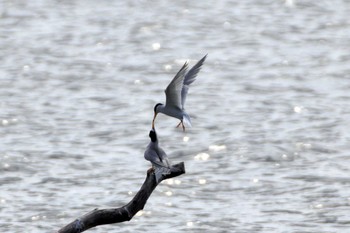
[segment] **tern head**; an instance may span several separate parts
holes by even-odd
[[[160,103],[159,103],[155,105],[154,110],[154,117],[152,123],[152,129],[156,128],[155,127],[154,125],[155,119],[160,110],[160,108],[159,107],[164,105]]]
[[[152,129],[149,133],[149,137],[150,137],[152,142],[156,142],[157,141],[157,137],[156,133],[154,129]]]
[[[159,108],[157,107],[164,105],[161,103],[157,103],[154,108],[154,112],[155,114],[159,112]]]

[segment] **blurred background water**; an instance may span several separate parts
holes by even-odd
[[[326,1],[299,0],[197,1],[88,1],[0,0],[0,226],[1,232],[53,232],[95,208],[119,207],[129,202],[143,183],[149,164],[142,156],[148,142],[154,104],[164,101],[164,89],[186,60],[193,64],[208,52],[208,58],[195,83],[191,86],[187,102],[187,111],[192,116],[193,126],[185,133],[176,128],[177,120],[161,115],[157,119],[157,128],[161,145],[174,163],[185,161],[187,173],[159,185],[142,211],[129,222],[97,227],[90,232],[346,232],[350,225],[349,209],[350,200],[350,132],[350,75],[350,3],[344,0]]]

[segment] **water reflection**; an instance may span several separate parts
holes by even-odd
[[[199,179],[198,182],[199,184],[203,185],[207,183],[206,179]]]
[[[175,185],[173,184],[177,185],[180,185],[181,184],[181,180],[177,179],[173,179],[171,178],[164,181],[164,183],[166,183],[168,185]]]
[[[210,157],[210,155],[206,153],[201,153],[197,154],[194,158],[196,160],[201,160],[205,161],[209,159]]]
[[[192,221],[188,221],[186,224],[187,227],[193,227],[194,223]]]
[[[173,194],[173,192],[171,191],[167,191],[163,193],[167,196],[172,196]]]
[[[159,50],[161,47],[160,43],[153,43],[152,46],[153,50]]]
[[[188,142],[190,138],[191,137],[185,136],[184,135],[183,140],[184,142]]]
[[[210,151],[217,152],[226,150],[226,145],[210,145],[209,148]]]

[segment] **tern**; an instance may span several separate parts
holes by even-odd
[[[187,94],[189,89],[189,85],[195,81],[196,77],[202,66],[207,56],[206,54],[201,60],[199,60],[187,73],[188,65],[187,61],[178,72],[170,83],[165,90],[166,100],[165,105],[161,103],[156,104],[154,108],[154,117],[152,123],[152,129],[154,129],[154,125],[157,114],[160,113],[176,118],[180,120],[180,122],[177,126],[178,128],[181,124],[184,132],[185,130],[185,125],[191,127],[191,121],[190,117],[186,112],[184,107],[186,99]]]
[[[159,147],[157,136],[155,129],[152,129],[149,133],[149,138],[150,136],[151,140],[147,147],[146,151],[144,153],[144,158],[152,163],[152,166],[154,170],[156,180],[157,184],[162,175],[165,175],[170,173],[170,167],[171,165],[166,153],[165,153],[163,149]]]

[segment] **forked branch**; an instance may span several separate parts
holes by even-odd
[[[132,200],[127,204],[119,208],[103,209],[96,209],[75,220],[64,227],[57,232],[60,233],[79,233],[100,225],[117,223],[126,221],[130,221],[137,212],[143,209],[148,199],[158,184],[163,180],[175,177],[185,173],[185,167],[183,162],[181,162],[172,166],[169,174],[163,176],[157,184],[153,171],[147,172],[146,180],[144,182],[141,188]]]

